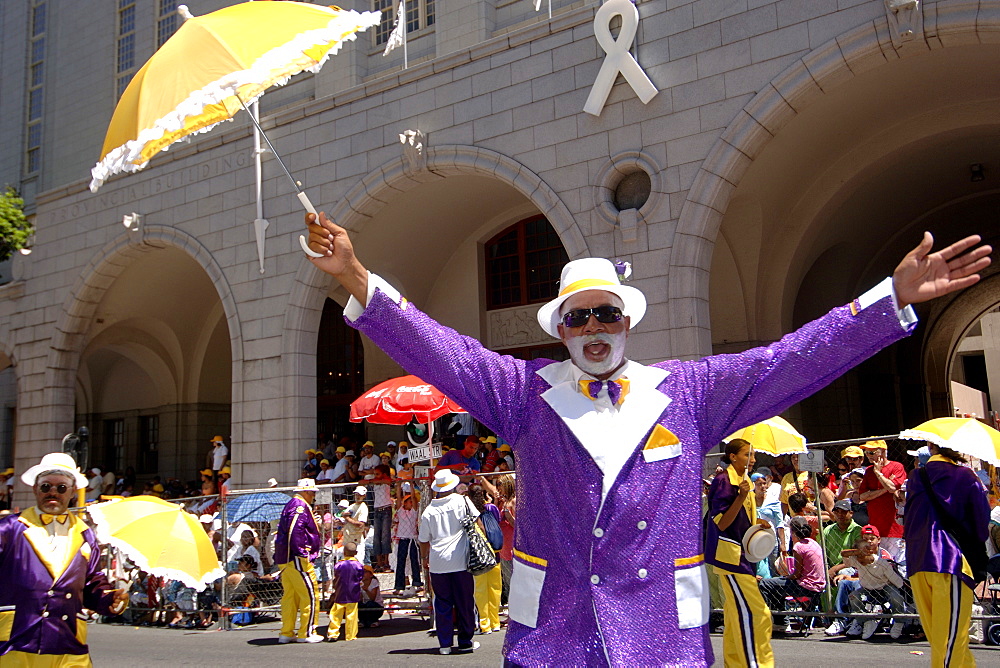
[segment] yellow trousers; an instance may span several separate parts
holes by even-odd
[[[920,620],[931,648],[931,667],[936,668],[957,668],[974,667],[976,663],[969,647],[969,632],[972,608],[973,591],[958,577],[951,574],[928,572],[919,572],[908,575]]]
[[[499,610],[502,586],[502,577],[501,570],[498,566],[483,574],[474,577],[474,596],[478,611],[478,619],[479,629],[483,632],[495,631],[500,629]]]
[[[350,641],[356,639],[358,631],[358,602],[345,604],[337,603],[333,603],[330,612],[330,622],[327,634],[327,638],[336,638],[339,636],[341,624],[345,621],[345,641]]]
[[[297,619],[299,625],[298,638],[305,638],[314,634],[319,611],[319,598],[317,592],[317,581],[315,571],[310,561],[303,557],[296,557],[294,560],[280,566],[280,579],[283,590],[281,601],[281,609],[282,627],[279,635],[286,637],[294,637]]]
[[[68,654],[64,655],[39,654],[11,651],[0,657],[0,663],[5,668],[58,668],[91,668],[92,663],[89,654],[77,655]]]
[[[726,668],[773,668],[774,662],[771,641],[772,628],[771,613],[761,594],[755,577],[747,574],[736,574],[719,569],[715,569],[719,576],[724,598],[724,627],[723,642],[724,664]]]

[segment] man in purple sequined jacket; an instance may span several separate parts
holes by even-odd
[[[737,354],[641,365],[624,357],[624,341],[645,310],[645,299],[637,289],[621,285],[610,261],[597,259],[575,260],[563,270],[559,297],[539,309],[540,326],[568,346],[571,361],[521,360],[495,353],[424,315],[379,276],[369,273],[355,256],[347,232],[320,215],[318,225],[309,213],[309,247],[325,256],[312,261],[352,293],[344,317],[409,372],[436,386],[512,445],[517,457],[518,522],[510,600],[510,625],[503,648],[507,665],[710,665],[713,659],[707,628],[708,598],[700,526],[700,491],[703,454],[731,432],[779,413],[910,331],[916,320],[909,305],[970,285],[989,262],[987,245],[965,253],[980,240],[972,236],[932,255],[930,235],[897,266],[894,276],[849,305],[838,308],[771,345]],[[562,486],[546,484],[552,471],[559,471]]]
[[[91,666],[86,639],[88,624],[77,616],[85,608],[107,615],[121,614],[127,602],[127,592],[113,588],[103,574],[98,542],[92,530],[74,514],[67,511],[70,502],[87,482],[69,454],[49,453],[22,475],[22,481],[33,488],[37,505],[19,514],[0,518],[0,665],[13,667],[34,665]]]

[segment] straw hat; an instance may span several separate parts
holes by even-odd
[[[748,529],[744,535],[742,540],[743,552],[747,560],[752,563],[758,562],[766,558],[770,555],[776,544],[777,538],[773,529],[767,528],[761,524],[755,524]]]
[[[459,477],[453,473],[452,469],[442,469],[435,474],[434,481],[431,485],[432,490],[436,492],[444,492],[449,491],[457,487],[460,482]]]
[[[538,322],[544,331],[555,338],[559,338],[557,326],[560,320],[560,308],[569,297],[577,293],[588,290],[603,290],[617,295],[624,304],[623,313],[630,318],[630,328],[635,327],[642,318],[646,310],[646,300],[642,292],[633,287],[622,285],[614,263],[603,258],[587,258],[568,262],[561,272],[559,296],[542,306],[537,313]]]

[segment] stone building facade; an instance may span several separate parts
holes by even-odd
[[[405,70],[398,49],[385,58],[374,30],[349,44],[322,69],[263,96],[260,122],[314,202],[353,232],[359,257],[429,314],[496,349],[543,349],[550,344],[531,322],[538,302],[491,309],[487,247],[511,227],[543,215],[569,258],[605,256],[629,261],[651,307],[632,335],[630,355],[641,361],[736,351],[768,341],[877,284],[929,228],[944,244],[973,231],[996,240],[1000,136],[995,110],[1000,90],[1000,0],[635,0],[638,22],[629,52],[656,90],[646,104],[622,75],[597,115],[583,111],[607,55],[594,35],[601,2],[552,0],[552,18],[530,0],[411,0],[416,9]],[[275,160],[263,156],[262,207],[267,222],[261,274],[254,224],[256,200],[252,128],[243,117],[155,157],[143,172],[112,178],[94,195],[86,187],[114,106],[122,34],[121,5],[133,6],[135,68],[153,53],[163,9],[155,2],[21,0],[0,4],[1,180],[22,190],[37,229],[30,255],[16,255],[0,294],[0,362],[16,395],[15,467],[22,470],[80,424],[90,424],[104,458],[135,465],[155,430],[157,466],[164,474],[191,476],[216,432],[231,440],[235,482],[247,486],[296,478],[301,451],[314,443],[317,429],[317,342],[327,298],[343,305],[347,296],[308,263],[297,246],[303,214]],[[922,309],[919,333],[794,408],[790,415],[812,441],[884,433],[948,412],[948,383],[961,337],[1000,300],[995,270],[971,290]],[[370,343],[363,350],[363,388],[401,372]],[[191,0],[196,16],[231,3]],[[618,18],[602,26],[617,40],[627,37]],[[349,9],[373,9],[365,0],[347,0]],[[41,34],[36,26],[40,6],[47,12]]]

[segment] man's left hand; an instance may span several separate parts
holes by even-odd
[[[981,240],[980,235],[971,235],[935,253],[931,253],[934,241],[930,232],[925,232],[922,242],[904,258],[893,273],[893,287],[896,293],[899,309],[911,304],[924,302],[973,285],[980,279],[979,272],[989,266],[992,249],[989,245],[976,246]]]
[[[129,598],[128,592],[124,589],[114,589],[114,600],[111,608],[113,612],[120,614],[125,611]]]

